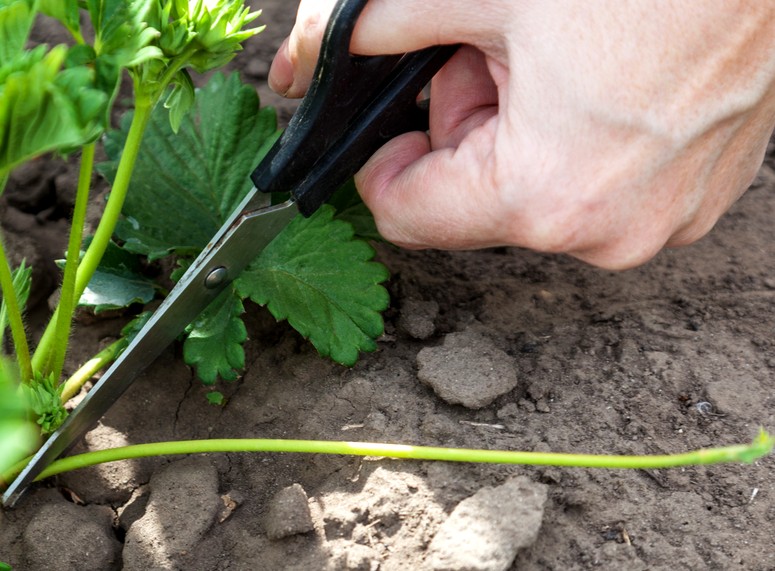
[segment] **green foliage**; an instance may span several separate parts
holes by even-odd
[[[93,47],[88,45],[84,51],[85,63],[91,64],[95,70],[97,86],[113,101],[119,88],[122,71],[126,69],[132,70],[161,55],[159,48],[152,43],[159,35],[158,31],[148,25],[147,20],[151,7],[157,3],[153,0],[85,0],[86,7],[95,32]],[[105,119],[106,126],[110,118],[106,114]]]
[[[169,120],[174,131],[178,130],[183,116],[189,111],[194,102],[194,87],[186,67],[201,73],[226,65],[241,48],[241,42],[260,32],[263,28],[244,28],[259,16],[261,12],[250,12],[242,0],[160,0],[152,3],[147,18],[148,25],[159,33],[154,43],[156,53],[131,71],[137,85],[152,98],[156,99],[168,84],[174,85],[164,104],[170,111]]]
[[[23,50],[31,29],[36,13],[34,0],[0,0],[0,62],[9,62],[18,56]]]
[[[325,205],[309,218],[297,217],[262,253],[237,281],[237,289],[241,295],[267,307],[278,320],[286,319],[298,331],[310,340],[320,353],[346,365],[354,365],[361,351],[372,351],[377,348],[374,339],[383,333],[383,323],[380,312],[388,307],[389,297],[387,292],[380,284],[390,276],[383,265],[370,261],[375,253],[366,241],[355,239],[352,226],[344,221],[334,219],[334,207]]]
[[[26,265],[24,260],[21,265],[13,273],[13,284],[14,294],[20,307],[25,307],[30,293],[32,268]],[[9,325],[8,316],[8,309],[4,299],[0,305],[0,346],[3,345],[5,333]]]
[[[315,345],[320,353],[346,365],[354,363],[360,351],[373,350],[383,327],[380,312],[388,306],[388,294],[379,284],[388,277],[384,267],[370,261],[375,252],[364,240],[356,236],[351,220],[370,235],[376,233],[352,186],[337,195],[343,218],[337,220],[335,207],[327,206],[307,220],[299,216],[257,259],[255,263],[190,326],[184,344],[184,357],[207,385],[219,378],[233,380],[244,363],[245,328],[241,318],[244,296],[267,306],[277,319],[285,319]],[[117,234],[127,250],[156,259],[173,253],[188,260],[202,250],[252,186],[247,176],[278,136],[273,110],[261,109],[254,88],[241,84],[237,76],[216,75],[197,93],[193,112],[182,119],[177,136],[171,128],[168,109],[155,109],[143,142]],[[110,178],[114,176],[129,123],[124,118],[121,131],[108,134],[106,148],[110,162],[98,168]]]
[[[37,417],[37,422],[44,436],[55,431],[67,417],[67,412],[61,400],[61,395],[64,385],[58,384],[58,380],[52,375],[36,375],[32,383],[21,385],[31,409]]]
[[[368,208],[361,199],[358,193],[353,180],[351,179],[335,192],[328,203],[334,207],[336,211],[336,218],[347,222],[352,225],[356,235],[367,240],[380,241],[384,240],[378,232],[374,218]]]
[[[147,129],[123,211],[124,216],[117,226],[116,233],[129,251],[146,255],[152,260],[174,253],[181,255],[191,255],[202,250],[252,185],[247,176],[263,155],[277,133],[275,113],[269,108],[261,109],[255,89],[241,83],[237,75],[215,74],[200,92],[190,118],[183,121],[177,134],[173,133],[168,116],[172,111],[156,108]],[[110,161],[97,167],[110,181],[114,179],[132,117],[127,115],[122,118],[121,129],[107,134],[105,149]],[[170,218],[159,213],[174,213],[174,224]]]
[[[225,397],[221,392],[217,391],[210,391],[206,394],[206,398],[209,404],[216,406],[222,406],[225,402]]]
[[[226,289],[187,329],[187,337],[184,344],[184,360],[190,365],[195,367],[198,375],[202,382],[208,385],[214,384],[219,376],[224,380],[232,381],[237,378],[236,370],[244,367],[245,356],[241,346],[247,338],[247,331],[240,316],[244,311],[242,302],[231,287]]]
[[[13,465],[28,455],[33,448],[37,440],[37,431],[34,424],[28,420],[29,405],[25,395],[18,389],[18,376],[8,360],[0,358],[0,473]]]
[[[115,243],[110,243],[98,267],[84,292],[80,298],[78,305],[91,308],[97,313],[104,311],[124,308],[136,303],[148,304],[154,297],[157,289],[153,281],[143,276],[140,258],[124,249],[118,247]]]
[[[71,34],[75,36],[80,36],[80,10],[78,0],[39,0],[39,8],[41,12],[60,21]]]
[[[64,67],[68,49],[64,46],[57,46],[48,51],[43,46],[24,52],[9,60],[4,60],[0,66],[0,172],[7,172],[17,165],[42,153],[80,146],[97,137],[102,130],[108,99],[105,93],[94,87],[94,71],[86,66]]]

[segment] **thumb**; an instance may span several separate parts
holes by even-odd
[[[363,199],[374,215],[379,231],[386,240],[407,248],[471,249],[498,245],[507,242],[509,234],[508,213],[497,206],[497,190],[480,173],[487,172],[487,164],[491,159],[487,151],[487,131],[494,128],[492,120],[470,134],[458,148],[443,148],[432,152],[428,135],[418,132],[408,133],[392,140],[376,152],[356,176],[356,184]]]

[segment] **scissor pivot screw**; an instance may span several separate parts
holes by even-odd
[[[205,287],[209,289],[213,289],[218,287],[227,279],[228,275],[228,271],[225,267],[221,266],[210,271],[205,278],[204,283]]]

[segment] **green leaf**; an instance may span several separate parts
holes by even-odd
[[[267,150],[267,143],[277,133],[275,112],[270,108],[259,109],[259,100],[254,88],[241,83],[237,75],[215,74],[205,86],[197,92],[194,108],[181,122],[177,136],[170,127],[169,110],[159,105],[154,111],[143,141],[117,231],[127,250],[147,255],[151,260],[173,253],[192,255],[199,252],[208,242],[252,186],[248,176]],[[109,134],[104,148],[111,161],[97,167],[112,181],[131,118],[124,116],[121,129]]]
[[[372,214],[360,197],[355,186],[353,179],[351,179],[333,194],[327,203],[331,205],[336,209],[336,219],[345,221],[351,224],[354,230],[356,236],[369,240],[384,241],[378,231]]]
[[[244,28],[260,16],[260,12],[251,12],[243,0],[170,0],[166,2],[156,2],[148,16],[149,25],[160,31],[158,44],[168,60],[176,60],[179,66],[190,66],[201,73],[223,66],[241,49],[241,43],[250,37],[260,32],[263,28]]]
[[[207,385],[214,384],[219,376],[225,380],[235,380],[238,376],[236,370],[244,367],[245,358],[242,346],[247,337],[246,328],[240,316],[244,311],[242,302],[232,286],[218,296],[187,330],[188,336],[183,344],[184,361],[195,368],[199,378]]]
[[[33,450],[38,436],[38,432],[33,423],[28,420],[30,406],[24,394],[18,388],[18,377],[9,361],[4,358],[0,358],[0,473],[22,459]]]
[[[94,72],[85,66],[66,69],[62,69],[68,51],[65,46],[57,46],[47,53],[43,45],[0,65],[0,173],[7,171],[26,160],[43,153],[82,145],[96,138],[102,130],[102,120],[107,104],[107,95],[93,87]]]
[[[151,7],[158,3],[151,0],[86,0],[86,5],[95,33],[94,47],[95,57],[93,64],[96,84],[102,92],[106,94],[111,104],[118,93],[122,70],[161,56],[161,51],[149,44],[158,36],[158,31],[147,25],[147,18]],[[109,125],[109,109],[106,109],[104,120]]]
[[[79,306],[92,308],[97,313],[104,311],[124,308],[136,303],[146,304],[154,298],[156,291],[154,282],[144,277],[141,272],[141,265],[138,257],[111,242],[108,247],[98,267],[79,301]]]
[[[190,76],[186,70],[181,70],[176,76],[175,83],[168,96],[164,105],[169,111],[170,126],[176,134],[179,130],[183,119],[193,106],[195,101],[195,88]]]
[[[13,288],[19,307],[23,309],[26,305],[29,296],[31,284],[32,267],[27,266],[25,261],[22,261],[21,265],[13,271]],[[0,305],[0,346],[3,346],[5,332],[9,325],[8,318],[8,311],[4,299]]]
[[[149,11],[156,2],[152,0],[87,0],[86,4],[95,32],[95,50],[99,56],[109,56],[122,66],[131,64],[139,51],[150,43],[159,32],[151,28],[146,23]]]
[[[388,293],[380,284],[390,276],[383,265],[370,261],[375,252],[365,241],[354,239],[352,226],[342,221],[334,220],[334,207],[325,205],[309,218],[298,217],[262,252],[260,256],[236,282],[239,293],[268,308],[278,320],[285,319],[298,331],[310,340],[321,354],[345,365],[355,364],[360,351],[373,351],[376,347],[374,340],[383,332],[383,322],[380,312],[387,308],[389,301]]]
[[[130,343],[143,328],[153,315],[152,311],[146,311],[139,314],[122,328],[121,333],[122,337],[126,339],[127,343]]]
[[[61,401],[61,394],[65,384],[58,384],[53,375],[42,376],[37,372],[32,383],[21,385],[31,409],[37,417],[37,422],[43,435],[52,433],[59,427],[66,418],[68,414]]]
[[[0,66],[12,60],[22,53],[35,18],[36,12],[34,0],[0,0]]]
[[[206,394],[206,398],[209,404],[216,406],[222,406],[225,401],[225,397],[221,392],[217,391],[211,391]]]
[[[60,21],[73,35],[80,36],[80,12],[78,0],[40,0],[39,6],[41,12]]]

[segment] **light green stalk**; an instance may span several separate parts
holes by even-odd
[[[733,462],[750,463],[772,451],[775,440],[762,429],[751,444],[697,450],[681,454],[667,455],[621,456],[563,453],[506,451],[450,448],[357,442],[267,439],[224,439],[196,440],[142,444],[91,452],[61,459],[54,462],[38,476],[38,480],[72,470],[114,461],[154,456],[222,452],[285,452],[384,457],[406,459],[463,462],[620,469],[651,469]],[[25,466],[24,461],[0,476],[0,481],[9,481]]]
[[[87,381],[103,368],[116,359],[123,349],[125,349],[128,343],[126,339],[122,337],[99,352],[80,367],[65,383],[60,397],[63,404],[76,395]]]
[[[75,278],[74,299],[80,299],[98,266],[108,246],[118,221],[129,186],[131,176],[140,148],[142,138],[153,108],[153,102],[144,97],[138,97],[136,103],[133,117],[108,201],[94,237],[81,262],[78,267]],[[61,309],[61,304],[55,311],[40,341],[32,359],[33,370],[47,372],[48,356],[53,349],[55,341],[55,331]]]
[[[62,285],[60,293],[53,344],[55,349],[51,354],[51,370],[57,379],[61,376],[69,340],[72,318],[78,299],[75,295],[76,285],[76,277],[88,205],[89,194],[94,163],[95,149],[95,142],[83,147],[72,222],[67,251]]]
[[[14,344],[17,361],[22,378],[26,382],[33,378],[30,352],[22,314],[13,284],[13,274],[6,254],[2,237],[0,237],[0,288],[2,292]]]

